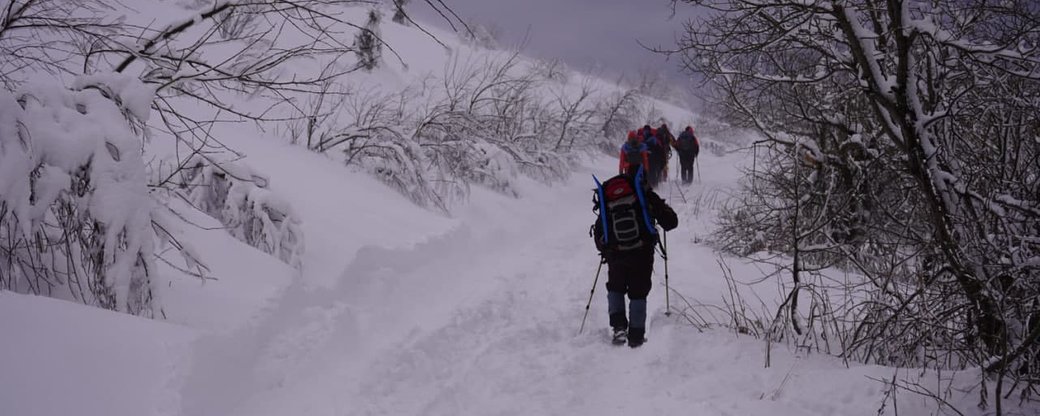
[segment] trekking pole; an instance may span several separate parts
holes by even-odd
[[[702,178],[700,172],[698,158],[699,160],[699,157],[695,157],[695,159],[694,163],[696,168],[698,184],[702,182]]]
[[[666,310],[665,315],[670,316],[671,314],[669,296],[670,289],[669,284],[668,262],[667,247],[667,231],[663,231],[663,239],[662,256],[664,260],[665,267],[666,301]]]
[[[585,310],[584,316],[581,325],[579,329],[579,336],[583,331],[583,330],[590,308],[595,289],[598,283],[598,277],[600,274],[602,267],[602,265],[606,262],[601,259],[599,266],[597,270],[596,275],[593,286],[590,292],[590,296],[587,304]]]
[[[687,202],[686,198],[681,188],[680,187],[678,180],[669,181],[672,183],[672,189],[674,190],[678,190],[685,204]],[[680,162],[677,162],[679,166],[677,170],[682,176],[681,158],[680,156],[679,161]],[[671,194],[670,192],[669,198],[671,198]]]
[[[673,182],[673,189],[674,189],[678,190],[684,202],[684,203],[688,203],[688,202],[680,185],[679,185],[675,182]]]

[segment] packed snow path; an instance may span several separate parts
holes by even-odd
[[[773,351],[773,367],[764,369],[764,346],[760,342],[721,331],[703,332],[664,314],[663,263],[658,257],[649,305],[648,343],[637,349],[609,345],[606,334],[605,271],[600,276],[584,335],[577,333],[599,261],[586,231],[591,223],[591,173],[609,177],[610,168],[589,168],[550,188],[527,182],[520,200],[479,192],[448,230],[417,244],[398,247],[363,246],[335,278],[313,275],[314,271],[326,272],[352,255],[322,248],[331,257],[310,259],[322,263],[289,288],[258,322],[230,333],[202,338],[182,393],[184,415],[290,415],[665,414],[761,414],[796,415],[875,414],[882,400],[884,385],[866,377],[891,378],[890,370],[872,367],[845,369],[838,359],[816,356],[807,361],[783,348]],[[671,184],[658,191],[680,212],[680,228],[669,234],[671,286],[692,299],[718,303],[725,287],[717,269],[715,252],[694,242],[705,235],[716,199],[734,185],[738,158],[703,157],[701,172],[714,172],[679,195]],[[307,220],[309,236],[335,237],[329,229],[337,210],[316,210]],[[325,194],[302,192],[293,198],[299,206],[322,206]],[[335,242],[308,241],[308,247]]]

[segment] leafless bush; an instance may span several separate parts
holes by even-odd
[[[600,128],[601,134],[600,140],[596,147],[610,155],[618,151],[620,139],[625,138],[627,131],[638,125],[642,119],[640,112],[642,98],[636,89],[622,89],[606,97],[598,103],[598,112],[603,121]]]
[[[532,69],[532,73],[536,76],[541,79],[563,83],[567,83],[570,77],[569,73],[570,69],[559,59],[549,59],[545,60],[536,60]]]
[[[597,136],[597,128],[604,123],[593,103],[596,92],[590,79],[575,87],[541,77],[537,69],[525,70],[518,51],[505,54],[456,55],[447,65],[443,76],[427,79],[396,93],[354,91],[341,96],[315,99],[301,114],[306,114],[307,123],[298,123],[291,129],[293,137],[307,136],[308,147],[319,152],[341,151],[347,164],[362,167],[420,204],[432,206],[445,211],[468,195],[472,184],[481,185],[508,195],[517,195],[513,182],[520,174],[550,183],[566,176],[574,160],[576,150],[590,146]]]
[[[559,125],[556,129],[559,134],[553,150],[557,152],[573,150],[576,140],[583,135],[589,136],[589,131],[594,129],[593,119],[596,114],[594,108],[587,103],[591,95],[596,92],[590,79],[584,79],[577,92],[572,93],[565,88],[561,89],[553,94],[554,100],[558,109],[559,119]],[[577,142],[583,145],[587,143]]]
[[[93,0],[71,2],[56,0],[0,0],[0,55],[5,56],[0,62],[0,83],[11,92],[32,75],[40,72],[59,77],[77,74],[79,67],[91,65],[91,56],[82,52],[83,45],[96,45],[101,48],[128,39],[121,23],[113,17],[108,17],[106,12],[109,8],[104,2]]]

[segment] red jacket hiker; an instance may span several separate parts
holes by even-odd
[[[630,131],[628,135],[628,139],[621,147],[619,158],[619,174],[624,174],[630,171],[634,174],[636,169],[641,165],[646,169],[649,165],[649,160],[647,146],[643,143],[639,142],[635,132]]]

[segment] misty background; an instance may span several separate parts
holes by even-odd
[[[489,30],[503,49],[521,46],[525,55],[547,60],[558,59],[573,69],[588,72],[610,80],[616,80],[623,76],[627,82],[637,84],[642,76],[657,76],[665,81],[676,99],[696,110],[700,108],[699,79],[681,71],[679,59],[652,52],[646,48],[674,48],[683,29],[683,24],[696,16],[696,9],[688,5],[680,5],[673,10],[671,0],[443,0],[460,18],[472,27],[478,24]],[[450,29],[449,23],[422,1],[412,1],[406,7],[407,12],[422,24]]]

